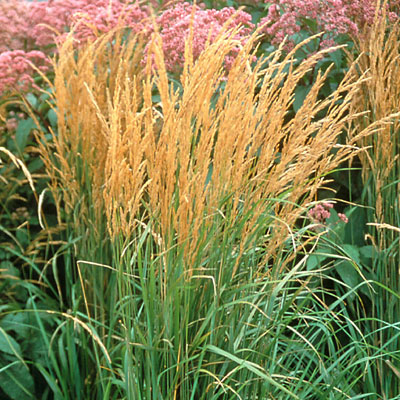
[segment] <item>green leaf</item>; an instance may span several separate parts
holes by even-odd
[[[57,116],[56,112],[52,109],[50,109],[47,114],[47,117],[52,127],[57,127]]]
[[[21,350],[19,344],[9,335],[8,335],[4,329],[0,328],[0,352],[1,352],[14,355],[19,358],[21,357]]]
[[[345,234],[344,243],[352,243],[360,247],[365,244],[364,237],[366,230],[366,223],[365,212],[366,212],[363,208],[359,207],[355,207],[345,214],[348,216],[349,222],[345,226]]]
[[[373,258],[373,257],[376,252],[375,247],[371,245],[366,245],[368,246],[364,246],[359,249],[361,256],[362,256],[366,258]]]
[[[346,255],[353,260],[358,264],[360,264],[360,252],[357,246],[352,245],[348,244],[341,245]]]
[[[28,232],[25,228],[21,228],[16,231],[16,237],[18,241],[22,247],[30,245],[29,244],[29,239]]]
[[[337,50],[329,54],[329,58],[334,62],[335,66],[335,67],[340,68],[341,64],[342,66],[343,56],[343,51],[341,50]]]
[[[28,93],[26,96],[26,99],[33,108],[36,108],[38,101],[37,97],[32,93]]]
[[[309,271],[313,270],[320,266],[323,261],[327,259],[327,256],[323,255],[311,254],[308,258],[306,264],[308,272]]]
[[[21,312],[13,313],[5,315],[0,321],[0,326],[6,331],[14,331],[19,337],[28,338],[31,333],[32,326],[30,323],[30,318],[29,314]]]
[[[260,21],[264,14],[263,11],[259,10],[256,10],[251,13],[252,19],[252,23],[256,24]]]
[[[21,120],[18,125],[16,132],[16,137],[15,135],[17,145],[20,151],[22,152],[26,146],[28,139],[30,133],[32,129],[36,128],[36,125],[32,118],[29,118],[25,120]]]
[[[34,381],[27,368],[22,366],[20,361],[15,361],[11,363],[8,362],[4,359],[0,358],[0,387],[7,396],[13,400],[27,400],[34,399]]]
[[[19,271],[14,265],[11,261],[5,260],[0,263],[0,267],[1,275],[6,275],[15,277],[19,277],[20,276],[20,272]]]
[[[44,166],[43,162],[40,158],[36,157],[38,158],[34,158],[27,166],[30,173],[33,173],[37,171]]]
[[[301,107],[303,103],[311,88],[311,86],[298,86],[295,90],[295,99],[293,103],[293,107],[295,112],[297,112]]]
[[[347,284],[350,288],[354,288],[356,286],[361,282],[361,278],[354,265],[350,261],[346,260],[336,260],[335,264],[335,268],[341,278],[345,284]]]
[[[339,218],[337,213],[335,209],[331,208],[333,209],[330,209],[330,217],[326,220],[327,224],[334,225],[339,221]]]
[[[304,25],[308,27],[311,31],[312,32],[314,33],[318,31],[318,25],[316,20],[315,19],[307,18],[302,18],[301,21]]]

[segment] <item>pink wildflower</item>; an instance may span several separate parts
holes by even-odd
[[[27,17],[29,6],[29,2],[22,0],[16,0],[12,1],[6,0],[0,0],[0,53],[9,50],[24,50],[25,42],[29,36],[30,28],[31,26]]]
[[[331,214],[330,210],[332,210],[334,206],[332,203],[324,202],[319,204],[318,204],[314,207],[308,212],[308,216],[312,219],[311,220],[320,225],[325,225],[327,221],[331,216]],[[337,214],[340,220],[345,223],[348,223],[348,219],[346,215],[341,213]],[[335,222],[338,223],[339,221]]]
[[[289,50],[294,46],[294,42],[290,36],[300,31],[301,27],[305,27],[303,20],[314,20],[317,24],[317,32],[311,33],[326,32],[320,46],[323,47],[330,47],[333,43],[334,38],[338,34],[344,34],[357,35],[364,26],[372,25],[375,15],[377,0],[274,0],[270,1],[264,0],[264,2],[270,4],[267,17],[263,18],[260,22],[263,26],[263,30],[271,39],[272,44],[279,45],[287,34],[289,38],[287,49]],[[393,21],[398,18],[398,14],[391,10],[398,8],[400,4],[400,0],[389,0],[388,4],[389,18]]]
[[[16,50],[12,51],[7,51],[0,54],[0,96],[3,92],[12,91],[25,91],[31,87],[35,87],[32,76],[34,72],[34,68],[32,67],[31,63],[44,72],[48,70],[48,61],[45,54],[39,51],[34,51],[26,52],[22,50]]]
[[[324,224],[328,218],[330,218],[331,214],[329,210],[333,208],[333,204],[324,202],[326,203],[318,204],[315,207],[310,210],[308,214],[310,218],[316,221],[317,223]]]
[[[241,25],[240,31],[235,38],[243,43],[254,28],[254,26],[251,22],[251,15],[245,12],[236,10],[232,7],[226,7],[220,10],[210,9],[204,9],[195,5],[193,25],[193,56],[195,60],[204,49],[208,39],[212,43],[221,31],[222,27],[231,19],[228,29]],[[166,68],[171,71],[179,70],[184,65],[184,59],[185,39],[189,36],[192,12],[193,6],[189,3],[183,2],[165,10],[156,20],[157,24],[160,28],[160,33],[162,38],[164,55],[165,55]],[[227,69],[232,65],[235,55],[240,51],[237,48],[225,61]]]
[[[18,126],[18,120],[15,118],[10,118],[6,120],[6,127],[9,132],[12,132],[16,130]]]
[[[36,45],[43,46],[54,43],[56,32],[61,34],[68,30],[72,25],[75,25],[75,35],[78,40],[85,41],[99,34],[108,32],[115,27],[121,22],[135,32],[145,29],[145,21],[148,16],[146,12],[139,6],[138,2],[132,4],[119,0],[72,0],[68,1],[60,0],[51,0],[46,2],[36,2],[31,4],[30,11],[30,16],[35,23],[31,36],[36,38]]]
[[[144,30],[146,26],[147,13],[140,7],[138,1],[133,4],[127,0],[54,0],[29,2],[24,0],[0,0],[0,94],[5,91],[26,90],[33,84],[33,78],[34,68],[28,63],[31,62],[36,65],[44,72],[48,67],[44,53],[51,51],[45,47],[54,48],[54,43],[67,31],[74,25],[76,38],[81,42],[85,41],[98,35],[109,31],[121,23],[137,32]],[[38,48],[42,51],[34,50]]]

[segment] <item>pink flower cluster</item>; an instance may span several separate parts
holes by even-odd
[[[40,71],[46,72],[49,67],[49,61],[42,51],[34,51],[26,52],[22,50],[15,50],[13,51],[7,51],[0,53],[0,94],[8,91],[19,90],[25,91],[34,86],[34,81],[32,77],[35,71],[31,64],[36,66]]]
[[[318,204],[309,211],[308,216],[314,221],[319,224],[320,224],[324,225],[329,217],[330,219],[331,214],[330,210],[335,206],[331,203],[325,202],[324,203]],[[348,219],[346,215],[341,213],[338,213],[338,217],[345,223],[347,223]]]
[[[203,50],[207,41],[213,42],[220,32],[224,24],[228,23],[228,28],[233,28],[240,25],[240,30],[235,39],[243,43],[246,41],[246,37],[252,32],[254,26],[251,22],[251,15],[243,11],[238,11],[232,7],[226,7],[220,10],[210,9],[203,9],[199,6],[195,6],[193,24],[193,55],[195,60]],[[184,59],[185,39],[189,36],[193,5],[187,2],[183,2],[165,10],[156,20],[157,24],[160,28],[160,33],[162,38],[164,55],[165,55],[166,68],[171,71],[179,70],[184,65]],[[227,69],[232,65],[235,55],[240,50],[238,49],[225,59],[225,65]]]
[[[148,16],[144,9],[140,8],[138,2],[131,4],[124,0],[54,0],[29,2],[25,0],[0,0],[0,96],[3,92],[15,90],[26,90],[32,86],[34,70],[28,62],[33,63],[43,71],[47,70],[46,54],[54,50],[54,45],[59,38],[74,25],[76,38],[80,41],[85,41],[99,34],[107,32],[116,26],[123,19],[123,24],[136,32],[145,29],[145,20]]]
[[[14,137],[16,129],[17,131],[18,125],[20,120],[23,120],[27,118],[26,114],[21,112],[17,113],[16,113],[12,110],[7,113],[6,114],[3,119],[4,123],[5,124],[0,124],[0,135],[4,133],[6,131],[11,134],[12,137]]]
[[[148,18],[148,14],[144,10],[140,8],[138,2],[132,4],[119,0],[94,0],[90,1],[86,0],[50,0],[45,2],[39,2],[31,3],[29,11],[29,15],[34,24],[30,35],[35,38],[36,45],[41,46],[46,46],[55,42],[55,33],[58,32],[61,34],[66,31],[72,26],[74,26],[75,37],[81,41],[85,41],[99,34],[108,32],[120,23],[122,23],[137,33],[145,28],[144,21]]]
[[[76,36],[83,41],[93,37],[95,32],[100,33],[107,32],[118,24],[123,16],[125,25],[136,31],[142,30],[144,26],[144,20],[148,18],[148,13],[140,7],[138,2],[130,4],[124,0],[71,0],[67,1],[61,0],[54,0],[29,2],[25,0],[0,0],[0,51],[15,49],[33,49],[33,47],[42,47],[54,44],[57,36],[69,30],[72,25],[76,24]]]
[[[375,0],[276,0],[268,1],[263,1],[270,4],[268,11],[268,15],[259,22],[264,26],[264,31],[271,39],[272,44],[279,45],[284,39],[287,34],[288,38],[287,50],[294,46],[294,42],[291,36],[297,33],[305,26],[304,22],[311,19],[317,23],[317,27],[316,31],[310,33],[326,32],[325,37],[321,42],[321,47],[328,47],[334,44],[335,35],[340,34],[346,34],[357,35],[362,27],[367,26],[372,24],[374,19],[377,1]],[[387,3],[390,20],[398,19],[398,15],[391,10],[398,8],[400,0],[392,0]]]
[[[159,10],[160,14],[156,20],[162,37],[167,69],[174,72],[184,64],[185,39],[189,36],[192,7],[190,3],[177,0],[160,2],[152,0],[141,6],[139,1],[119,0],[53,0],[29,2],[25,0],[0,0],[0,63],[1,67],[0,80],[0,94],[7,90],[17,89],[24,90],[33,82],[29,75],[34,71],[26,60],[38,62],[42,71],[45,66],[43,62],[45,55],[54,50],[54,44],[59,40],[73,27],[75,37],[78,43],[82,43],[112,29],[121,23],[135,32],[145,32],[150,35],[153,28],[149,14],[152,7]],[[243,43],[254,28],[250,14],[227,7],[220,10],[206,9],[195,5],[193,50],[194,58],[198,57],[208,40],[213,41],[221,31],[223,25],[229,21],[230,28],[242,25],[236,38]],[[226,58],[226,67],[230,68],[238,49]]]
[[[326,220],[330,218],[331,214],[329,210],[333,208],[333,204],[329,203],[323,203],[317,205],[313,208],[310,210],[308,214],[311,219],[321,224],[325,224]]]
[[[25,41],[29,38],[30,32],[30,26],[27,18],[28,12],[28,2],[19,0],[13,1],[0,0],[0,53],[11,49],[20,50],[24,49]]]

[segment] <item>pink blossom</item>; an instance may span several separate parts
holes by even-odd
[[[12,132],[16,130],[18,126],[18,120],[15,118],[10,118],[6,120],[6,127],[9,132]]]
[[[377,0],[274,0],[270,1],[264,0],[265,3],[269,3],[268,15],[260,21],[264,31],[271,39],[272,44],[279,45],[283,40],[285,36],[289,36],[287,48],[289,50],[294,47],[294,42],[291,36],[307,25],[303,24],[305,20],[314,20],[317,24],[317,31],[310,33],[326,32],[320,44],[321,47],[330,47],[334,42],[334,38],[339,34],[344,34],[357,35],[363,27],[372,25],[375,15]],[[389,19],[393,21],[400,17],[393,10],[398,9],[400,2],[399,0],[389,0],[387,5],[389,13]]]
[[[324,202],[326,203],[318,204],[315,207],[310,210],[308,214],[310,218],[316,221],[317,223],[324,224],[328,218],[330,218],[331,214],[329,210],[333,208],[333,204]]]
[[[331,203],[325,202],[318,204],[314,207],[308,212],[308,216],[316,223],[318,224],[325,225],[327,221],[331,216],[331,211],[334,207],[335,206]],[[337,215],[342,222],[347,223],[348,219],[346,215],[342,213],[338,213]]]
[[[243,43],[254,28],[254,26],[251,22],[251,15],[243,11],[238,11],[231,7],[226,7],[220,10],[210,9],[203,9],[199,6],[195,6],[194,12],[193,29],[193,56],[195,60],[204,49],[208,38],[212,44],[221,31],[222,27],[231,19],[228,28],[233,28],[241,25],[240,31],[235,38]],[[166,67],[169,71],[177,71],[184,65],[184,57],[185,41],[189,35],[193,6],[187,2],[177,3],[174,7],[166,9],[155,21],[159,27],[163,45]],[[236,49],[225,61],[227,69],[232,65],[235,55],[240,49]]]
[[[26,52],[22,50],[15,50],[13,51],[7,51],[0,54],[0,95],[5,92],[20,91],[26,91],[31,87],[35,87],[32,76],[34,72],[33,64],[42,71],[47,72],[49,65],[46,55],[40,51],[34,51]]]
[[[35,63],[44,72],[48,66],[44,59],[44,53],[49,53],[58,39],[74,25],[75,35],[78,41],[83,42],[98,35],[109,31],[121,23],[136,32],[146,29],[148,14],[140,7],[138,2],[133,3],[123,0],[54,0],[29,2],[24,0],[0,0],[0,94],[5,91],[24,90],[32,86],[34,70],[28,62]]]
[[[55,42],[55,37],[57,33],[62,34],[68,30],[74,24],[75,34],[76,38],[81,41],[85,41],[99,34],[108,32],[122,22],[126,26],[137,32],[145,29],[145,21],[149,15],[140,7],[138,2],[132,4],[119,0],[71,0],[67,1],[61,0],[50,0],[46,2],[36,2],[31,4],[29,15],[34,23],[31,36],[35,38],[37,46],[46,46]]]
[[[77,38],[83,41],[93,37],[97,34],[107,32],[123,20],[124,24],[136,32],[145,28],[144,20],[148,17],[149,8],[145,9],[139,6],[139,2],[134,3],[123,0],[54,0],[29,2],[25,0],[0,0],[0,52],[8,50],[33,50],[40,47],[43,52],[45,46],[54,45],[57,37],[69,30],[75,24]]]
[[[341,213],[338,213],[338,217],[345,223],[348,223],[348,218],[345,214]]]
[[[28,2],[20,0],[11,1],[7,0],[0,0],[0,53],[9,50],[20,50],[24,49],[25,43],[29,35],[31,26],[27,17],[29,6]]]

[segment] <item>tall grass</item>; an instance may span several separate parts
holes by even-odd
[[[137,221],[156,216],[158,220],[157,233],[164,242],[173,233],[179,232],[179,241],[184,241],[196,231],[205,214],[214,212],[222,196],[232,194],[236,210],[246,210],[260,199],[283,196],[286,202],[275,206],[277,246],[281,243],[279,236],[286,237],[288,230],[298,218],[299,212],[294,203],[300,199],[306,204],[324,182],[323,176],[352,153],[351,145],[365,135],[365,130],[355,136],[347,146],[337,146],[337,137],[355,116],[348,113],[350,101],[359,84],[348,75],[334,94],[322,101],[316,99],[326,76],[320,76],[295,117],[288,122],[285,117],[294,97],[293,90],[298,82],[325,53],[318,53],[294,69],[294,50],[279,63],[280,51],[271,56],[267,67],[262,67],[261,62],[251,66],[255,36],[244,47],[232,68],[226,76],[223,67],[224,58],[236,43],[227,33],[217,42],[209,46],[194,64],[190,57],[190,44],[187,48],[187,60],[181,78],[180,91],[174,89],[168,78],[162,56],[160,38],[156,36],[151,44],[145,69],[140,68],[143,55],[138,39],[134,38],[120,48],[116,43],[109,49],[109,37],[104,37],[75,55],[70,39],[60,50],[60,60],[55,66],[54,97],[59,125],[53,148],[41,148],[52,182],[53,193],[59,205],[61,192],[67,214],[79,212],[75,223],[90,227],[93,236],[104,223],[104,210],[110,237],[123,233],[126,238],[135,232]],[[156,88],[161,99],[157,105],[152,102],[152,95]],[[327,113],[323,120],[316,118],[322,110]]]
[[[386,118],[386,122],[376,134],[363,138],[359,144],[367,149],[359,155],[362,167],[362,180],[364,185],[363,202],[369,208],[368,216],[369,226],[368,239],[375,249],[371,271],[371,277],[382,285],[377,290],[372,302],[371,320],[366,323],[366,328],[374,338],[373,342],[375,347],[385,349],[377,359],[376,366],[370,380],[370,388],[376,386],[383,399],[396,398],[400,392],[400,358],[398,352],[400,345],[400,336],[398,326],[400,311],[400,294],[399,276],[400,254],[400,205],[399,201],[400,185],[400,122],[399,118],[400,102],[400,29],[398,23],[389,23],[384,12],[382,19],[378,16],[367,40],[358,41],[358,46],[363,55],[359,61],[358,73],[368,78],[361,86],[361,90],[353,100],[352,111],[369,110],[369,114],[357,120],[357,129],[361,129],[373,121],[381,120]]]
[[[313,239],[305,229],[296,225],[330,171],[353,154],[354,145],[374,128],[370,125],[356,133],[346,145],[337,145],[340,134],[359,114],[350,111],[350,105],[362,81],[350,72],[329,99],[317,99],[327,73],[319,76],[295,117],[287,122],[286,115],[293,101],[295,86],[325,53],[320,51],[294,68],[295,50],[282,59],[280,49],[266,63],[253,62],[256,34],[243,46],[232,68],[227,72],[223,69],[225,57],[237,43],[232,32],[224,32],[216,42],[209,45],[195,63],[191,56],[190,39],[186,47],[186,62],[178,85],[173,85],[165,69],[160,38],[156,32],[146,54],[140,37],[105,36],[75,52],[71,36],[60,48],[52,91],[59,126],[51,144],[39,138],[40,152],[51,180],[50,189],[58,208],[60,223],[66,223],[66,236],[71,245],[66,254],[62,273],[54,266],[58,280],[64,280],[64,311],[57,314],[59,327],[49,336],[37,313],[39,330],[49,349],[45,365],[37,365],[56,398],[101,399],[234,399],[288,398],[319,399],[359,398],[359,385],[369,361],[368,342],[349,316],[345,301],[352,291],[340,297],[328,293],[321,283],[327,268],[307,272],[305,265]]]

